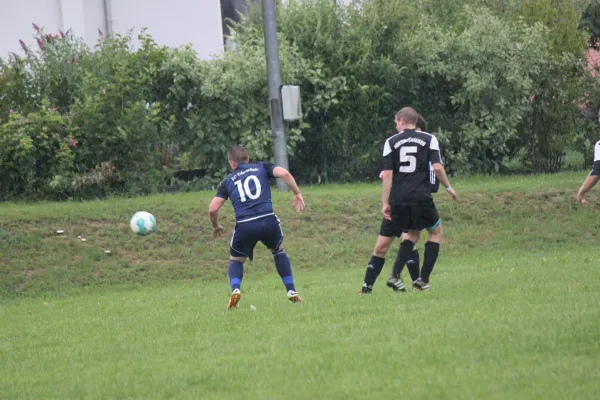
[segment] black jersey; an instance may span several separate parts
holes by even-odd
[[[391,205],[416,204],[432,201],[431,178],[431,164],[441,163],[440,149],[436,137],[428,133],[411,129],[407,129],[389,138],[384,145],[383,156],[384,170],[393,170],[393,182],[389,201]]]
[[[439,191],[440,183],[439,179],[438,179],[432,166],[430,162],[430,175],[431,191],[432,193],[436,193]],[[442,163],[441,158],[441,154],[440,157],[440,163]]]

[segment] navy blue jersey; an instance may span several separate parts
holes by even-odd
[[[244,222],[260,218],[274,214],[272,207],[270,184],[270,178],[274,178],[273,171],[276,165],[269,163],[257,162],[259,163],[243,163],[238,165],[238,167],[221,182],[217,190],[216,196],[226,200],[230,199],[234,208],[237,222]]]

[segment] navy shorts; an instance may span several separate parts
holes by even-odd
[[[230,246],[230,255],[234,257],[248,257],[252,262],[253,256],[253,251],[256,245],[260,240],[266,247],[272,251],[277,250],[281,245],[283,241],[283,233],[280,226],[280,222],[276,215],[272,215],[251,221],[237,223],[235,227]]]

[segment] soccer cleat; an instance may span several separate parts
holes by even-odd
[[[303,302],[303,300],[296,291],[291,290],[287,292],[287,296],[289,300],[293,303],[299,303]]]
[[[387,282],[387,286],[391,288],[396,292],[406,292],[406,289],[403,283],[402,279],[398,278],[390,277]]]
[[[231,308],[237,307],[241,297],[241,293],[239,289],[234,289],[232,292],[229,302],[228,307],[228,309],[233,309]]]
[[[369,286],[365,283],[361,289],[358,292],[359,295],[370,294],[372,293],[372,286]]]
[[[426,291],[430,289],[430,286],[428,282],[424,282],[421,278],[419,278],[413,282],[412,287],[413,292],[422,291]]]

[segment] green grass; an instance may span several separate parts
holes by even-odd
[[[457,203],[450,203],[443,192],[436,196],[446,236],[429,292],[394,295],[379,281],[372,296],[356,296],[380,221],[379,185],[346,185],[306,188],[305,195],[310,210],[300,216],[291,211],[288,194],[275,194],[276,211],[281,218],[298,288],[307,301],[297,306],[288,303],[268,252],[258,247],[254,263],[248,263],[240,310],[226,310],[229,290],[226,277],[228,237],[214,241],[205,215],[212,193],[200,193],[97,202],[29,205],[7,204],[0,206],[0,367],[0,399],[36,398],[245,399],[369,398],[528,399],[596,398],[600,390],[600,278],[597,261],[599,208],[581,209],[571,198],[585,176],[576,173],[540,176],[452,180],[460,196]],[[128,231],[127,218],[141,208],[156,214],[160,231],[149,237],[135,237]],[[230,232],[233,221],[230,206],[221,215]],[[389,254],[384,274],[388,274],[394,254]],[[84,243],[75,238],[79,233],[89,239]],[[65,229],[65,236],[56,236],[56,229]]]
[[[154,282],[187,281],[201,282],[224,277],[227,268],[229,235],[233,228],[233,212],[228,202],[220,218],[227,231],[225,238],[215,241],[205,213],[213,194],[207,192],[103,201],[38,204],[0,204],[0,296],[11,297],[69,294],[118,285],[127,289]],[[600,225],[596,209],[583,210],[571,199],[583,178],[580,173],[506,178],[475,178],[452,182],[459,192],[459,201],[451,204],[444,192],[437,195],[438,206],[446,227],[446,241],[443,252],[450,259],[472,251],[540,251],[545,246],[558,244],[594,246],[598,244],[597,235]],[[274,197],[276,211],[282,220],[287,242],[286,246],[297,268],[343,267],[361,265],[372,249],[380,221],[380,185],[363,184],[313,187],[305,189],[308,211],[297,216],[290,205],[290,194],[276,193]],[[147,237],[136,237],[129,229],[129,217],[139,210],[148,210],[157,217],[159,232]],[[267,251],[257,251],[257,261],[248,266],[249,273],[271,271],[271,257]],[[55,234],[58,229],[65,230],[64,236]],[[82,234],[88,241],[77,240]]]

